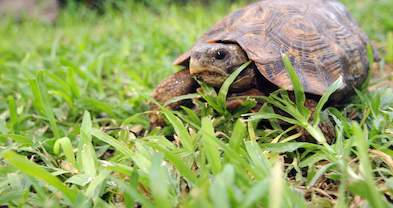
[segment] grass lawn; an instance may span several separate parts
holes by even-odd
[[[393,85],[391,81],[393,73],[393,0],[345,0],[346,4],[380,51],[382,62],[375,65],[369,86],[361,89],[348,105],[338,108],[330,107],[316,112],[311,121],[310,114],[300,103],[290,102],[283,91],[270,96],[260,112],[246,117],[244,113],[256,102],[250,98],[241,111],[230,113],[222,107],[225,100],[225,90],[219,93],[206,86],[199,96],[205,98],[198,100],[199,112],[185,108],[178,112],[162,109],[169,125],[161,129],[150,129],[147,113],[152,91],[161,80],[179,69],[171,65],[173,60],[192,45],[198,37],[216,21],[245,3],[226,3],[218,1],[207,7],[197,4],[170,4],[163,1],[144,1],[149,3],[118,3],[116,8],[108,7],[105,14],[99,15],[89,9],[69,7],[62,11],[59,20],[53,25],[27,20],[17,23],[7,18],[0,18],[0,204],[12,207],[234,207],[365,207],[392,207],[393,193]],[[335,137],[327,138],[322,134],[318,122],[335,122]],[[282,106],[288,118],[272,113],[272,106]],[[257,122],[270,119],[270,125],[260,128]],[[279,124],[281,118],[291,123],[285,129]],[[293,131],[301,128],[305,131]]]

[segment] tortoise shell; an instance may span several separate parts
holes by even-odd
[[[363,83],[367,76],[369,68],[369,63],[367,52],[368,38],[361,30],[344,5],[335,0],[262,0],[232,13],[227,16],[201,37],[194,46],[195,47],[202,43],[225,42],[237,43],[246,53],[249,59],[253,61],[260,72],[266,79],[281,88],[292,91],[292,85],[282,61],[282,54],[287,54],[291,61],[304,87],[305,92],[317,95],[322,95],[328,87],[341,76],[344,81],[344,86],[339,92],[347,92],[355,87],[359,87]],[[191,49],[175,60],[174,64],[188,66]]]

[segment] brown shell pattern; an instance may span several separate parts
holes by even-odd
[[[367,49],[368,39],[342,4],[335,0],[264,0],[250,5],[227,16],[201,37],[194,47],[201,43],[227,41],[236,42],[244,49],[248,56],[256,65],[263,76],[276,85],[284,89],[291,90],[292,85],[282,62],[282,53],[288,55],[302,82],[306,92],[318,95],[322,95],[327,88],[342,75],[345,85],[341,92],[350,91],[354,87],[358,87],[367,78],[369,63],[367,56]],[[190,50],[176,59],[175,64],[186,65],[190,57]]]

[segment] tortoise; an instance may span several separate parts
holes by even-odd
[[[231,86],[231,92],[247,92],[251,89],[257,89],[262,93],[266,93],[270,85],[290,91],[293,87],[282,60],[282,55],[287,54],[307,94],[317,97],[323,95],[327,88],[339,78],[343,79],[343,86],[334,93],[331,100],[337,103],[354,94],[354,89],[360,87],[365,81],[368,75],[370,61],[368,55],[367,47],[370,43],[367,36],[360,28],[343,4],[335,0],[262,0],[247,6],[226,16],[198,40],[194,46],[175,60],[174,64],[185,68],[161,82],[153,92],[153,96],[158,102],[163,103],[174,97],[190,93],[196,90],[198,85],[194,79],[200,80],[216,88],[220,87],[225,80],[231,73],[245,62],[252,61],[250,65],[240,74]],[[178,107],[179,102],[169,107],[174,108]],[[375,59],[378,59],[376,51],[374,51]]]

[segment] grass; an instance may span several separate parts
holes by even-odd
[[[370,91],[361,89],[348,105],[340,108],[323,108],[326,98],[341,84],[337,81],[320,102],[313,116],[303,105],[304,96],[296,76],[292,77],[296,91],[296,101],[290,100],[287,91],[278,91],[267,97],[250,97],[238,111],[230,112],[223,108],[229,84],[236,77],[235,73],[218,93],[207,86],[203,86],[195,101],[199,111],[184,108],[180,111],[162,110],[169,124],[166,128],[149,130],[147,113],[150,94],[159,81],[177,70],[171,63],[174,58],[191,46],[199,35],[229,11],[241,7],[244,3],[226,4],[218,1],[208,7],[195,3],[187,5],[168,4],[159,0],[149,5],[138,3],[118,3],[122,10],[110,9],[102,16],[83,8],[68,8],[62,12],[59,21],[54,25],[46,25],[30,19],[16,24],[12,20],[1,18],[0,23],[0,205],[15,207],[132,207],[136,204],[145,207],[351,207],[391,207],[393,195],[393,108],[392,89],[387,87],[391,76],[393,28],[391,17],[392,1],[345,1],[354,15],[379,48],[383,62],[370,82]],[[320,124],[330,121],[335,123],[334,139],[325,137]],[[266,101],[258,113],[248,114],[259,99]],[[273,107],[286,112],[285,116],[272,112]],[[281,119],[290,124],[283,128]]]

